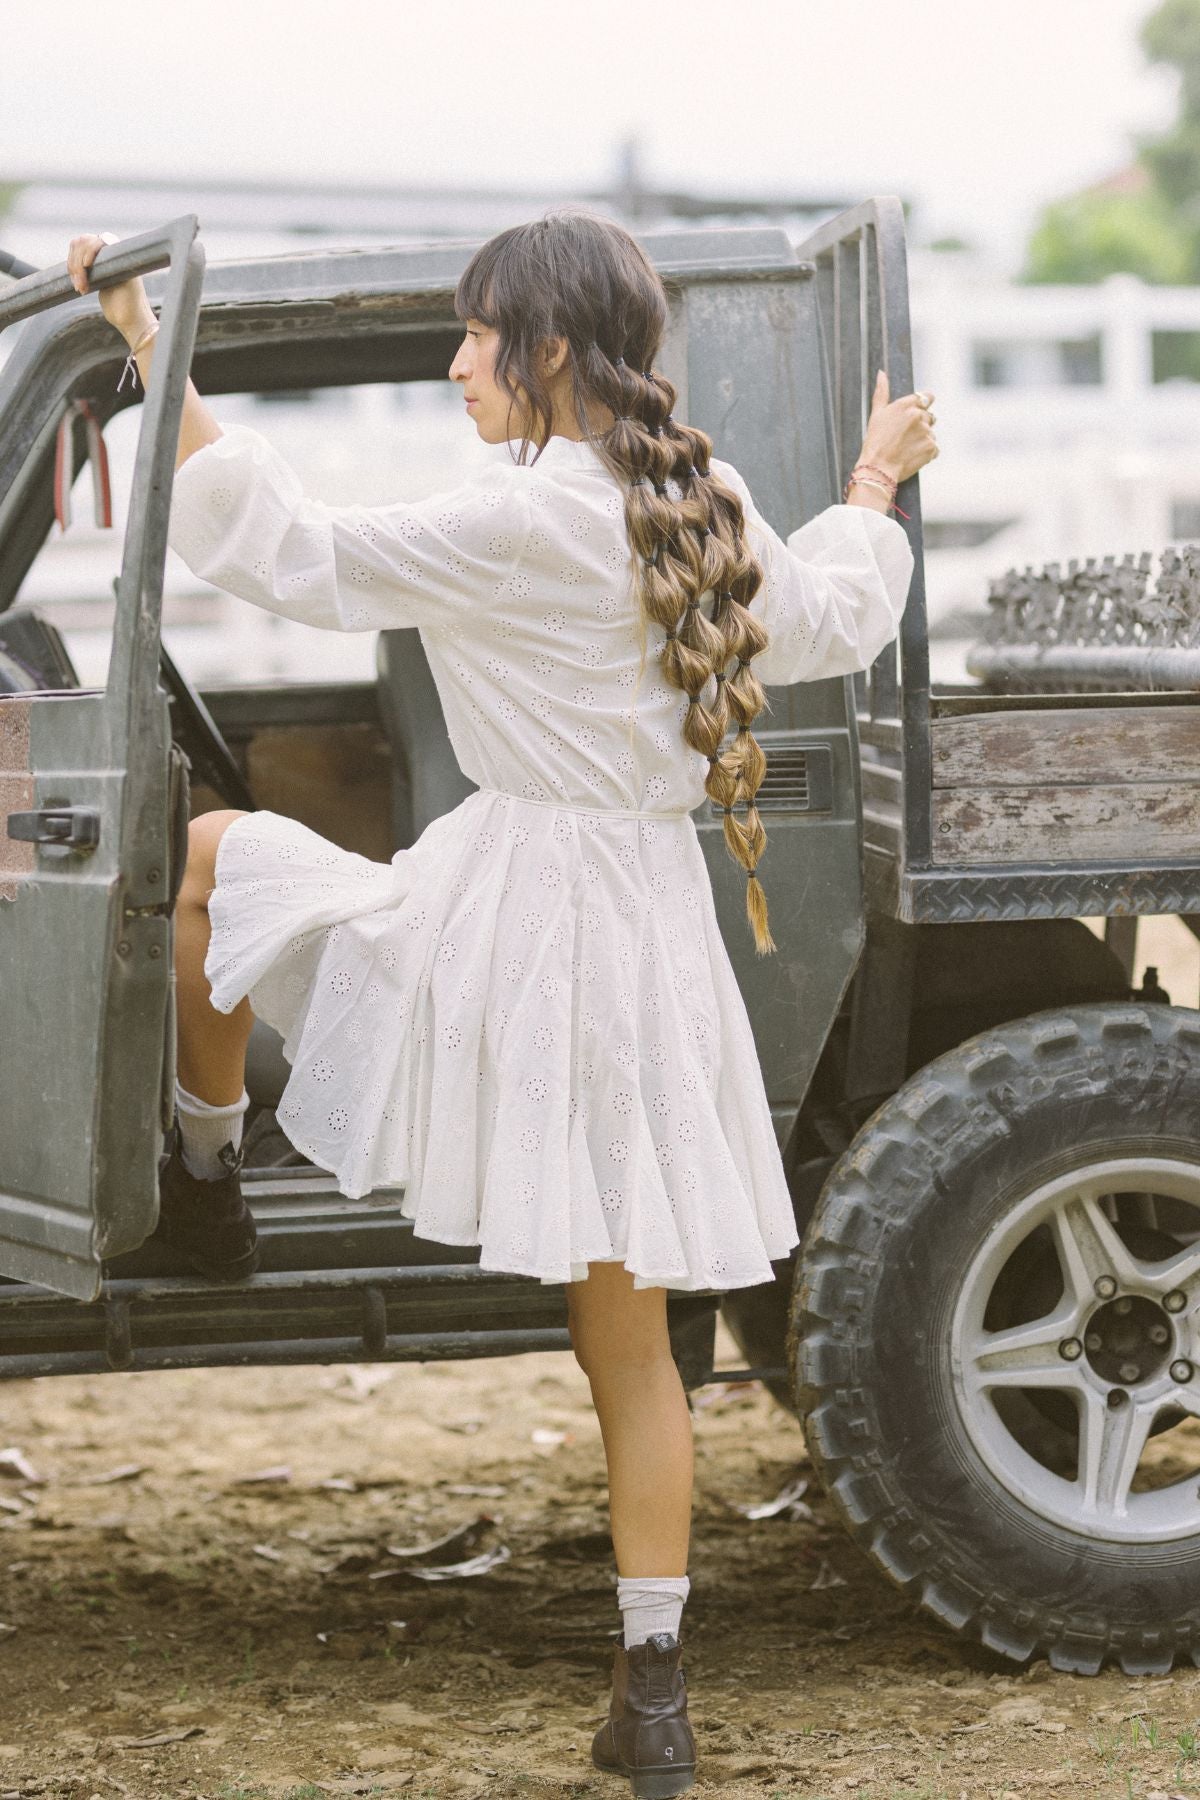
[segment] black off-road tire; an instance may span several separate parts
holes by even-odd
[[[943,1623],[1020,1662],[1040,1651],[1059,1669],[1093,1674],[1111,1657],[1130,1675],[1166,1671],[1180,1655],[1200,1663],[1200,1509],[1195,1535],[1164,1542],[1104,1540],[1038,1515],[999,1482],[978,1455],[961,1418],[950,1363],[950,1323],[966,1269],[986,1233],[1040,1184],[1098,1157],[1155,1155],[1200,1165],[1200,1012],[1140,1003],[1105,1003],[1045,1011],[975,1036],[930,1064],[873,1114],[831,1172],[805,1238],[788,1331],[788,1360],[813,1462],[844,1523],[876,1566]]]

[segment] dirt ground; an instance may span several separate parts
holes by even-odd
[[[585,1379],[567,1353],[470,1362],[56,1378],[0,1386],[0,1478],[0,1796],[72,1796],[76,1800],[318,1800],[321,1795],[601,1796],[629,1790],[591,1767],[589,1743],[607,1708],[617,1613],[602,1449]],[[1200,1670],[1135,1681],[1111,1670],[1092,1680],[1053,1673],[1043,1660],[1024,1671],[939,1628],[880,1578],[841,1531],[810,1473],[797,1423],[757,1384],[722,1384],[695,1395],[696,1488],[684,1654],[700,1756],[696,1794],[816,1800],[981,1800],[1200,1795]],[[1155,927],[1143,950],[1177,1001],[1197,1003],[1190,944]],[[747,1517],[744,1510],[807,1478],[800,1516]],[[427,1580],[412,1570],[502,1550],[485,1573]],[[415,1561],[392,1553],[432,1544],[463,1527],[462,1539]],[[734,1369],[740,1357],[722,1328],[717,1365]]]
[[[537,1354],[471,1363],[191,1372],[39,1380],[0,1389],[3,1445],[20,1448],[37,1478],[0,1482],[4,1641],[0,1646],[0,1794],[314,1800],[323,1794],[435,1796],[598,1795],[629,1790],[590,1766],[589,1739],[606,1712],[616,1612],[602,1448],[585,1380],[570,1355]],[[1042,1661],[1025,1673],[929,1622],[867,1566],[810,1480],[811,1518],[747,1518],[738,1508],[771,1499],[808,1471],[797,1424],[756,1384],[726,1384],[695,1396],[696,1500],[684,1653],[700,1754],[696,1792],[921,1800],[1022,1796],[1200,1794],[1200,1671],[1147,1680],[1058,1676]],[[437,1582],[416,1578],[388,1548],[422,1546],[477,1520],[478,1533],[434,1562],[504,1547],[509,1556],[484,1574]],[[733,1342],[723,1339],[720,1367],[737,1366]]]

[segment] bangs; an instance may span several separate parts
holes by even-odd
[[[480,247],[471,259],[458,282],[454,300],[455,313],[462,322],[473,317],[488,328],[498,327],[504,309],[504,295],[510,284],[506,279],[512,258],[514,232],[510,231],[493,238]]]

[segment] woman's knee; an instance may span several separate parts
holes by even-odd
[[[180,903],[206,905],[215,884],[215,865],[220,841],[230,825],[245,813],[235,809],[209,811],[198,815],[189,823],[187,860],[180,897]]]
[[[622,1372],[632,1379],[672,1358],[663,1289],[634,1289],[628,1272],[620,1265],[596,1264],[585,1281],[567,1284],[568,1324],[575,1359],[588,1378]]]

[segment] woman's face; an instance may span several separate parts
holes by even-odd
[[[499,339],[498,331],[470,317],[465,324],[464,337],[449,369],[450,380],[461,383],[467,411],[483,441],[490,444],[505,442],[513,433],[520,434],[520,410],[495,380],[494,367]]]

